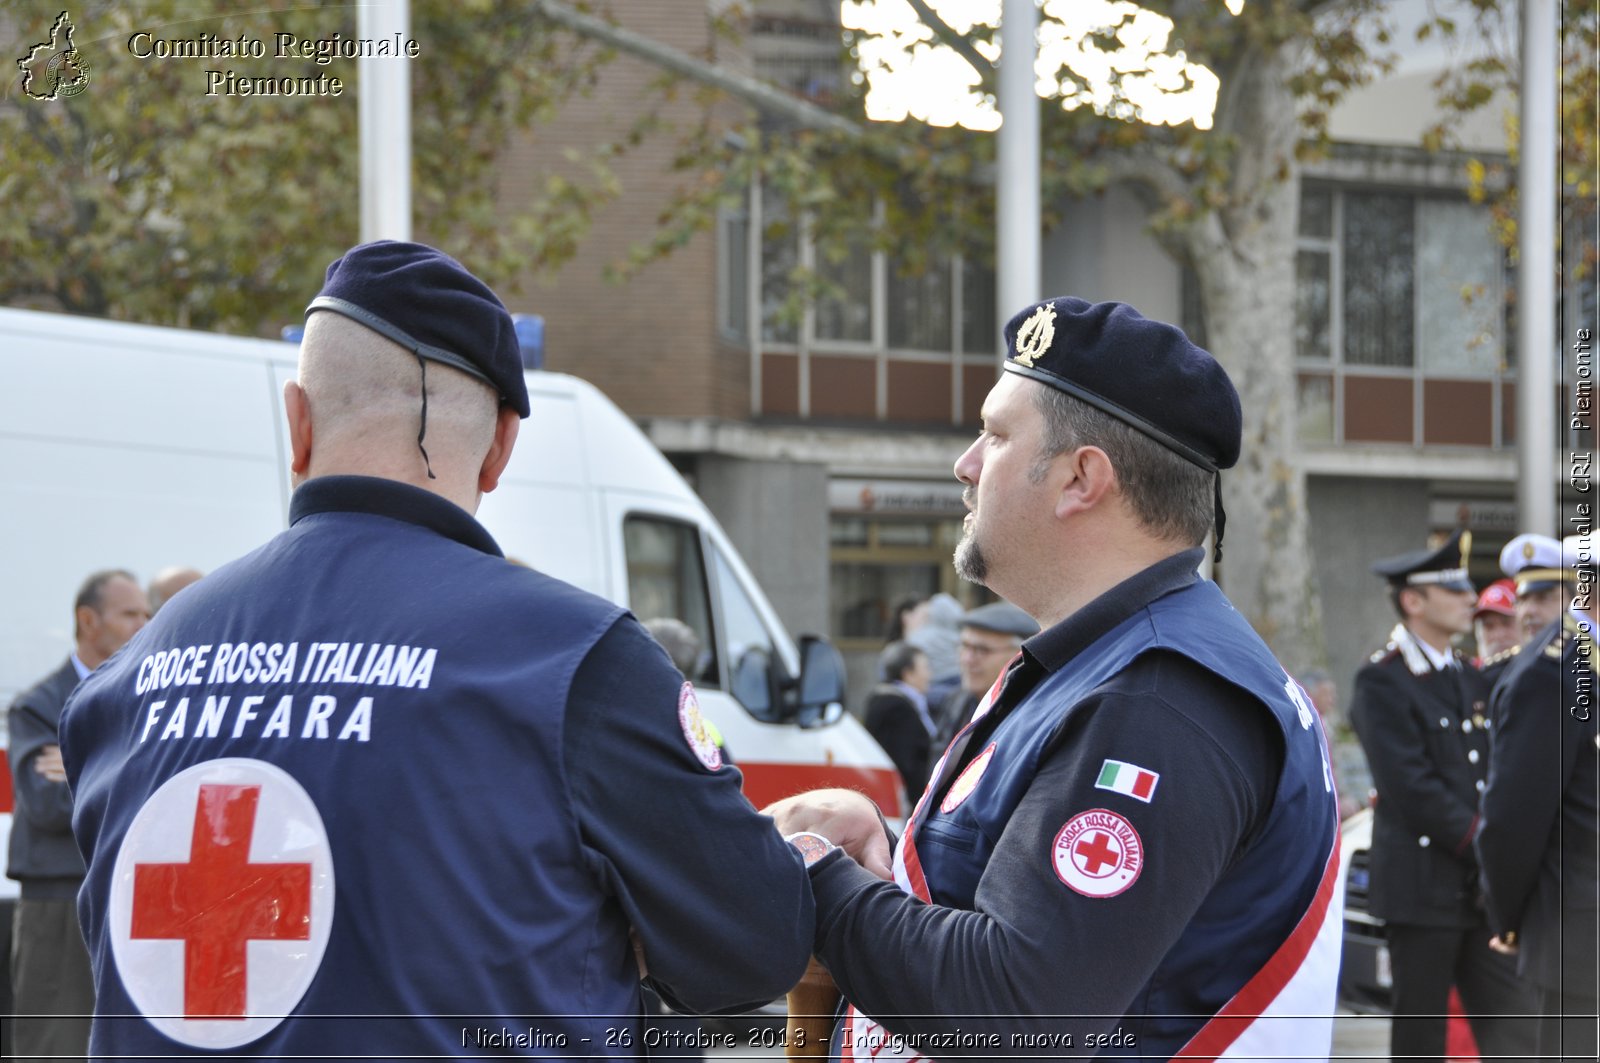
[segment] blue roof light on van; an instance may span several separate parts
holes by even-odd
[[[513,314],[514,327],[521,352],[524,369],[532,370],[542,369],[544,354],[544,337],[545,323],[542,316],[534,314]]]
[[[304,332],[304,325],[302,323],[284,325],[280,331],[280,337],[283,341],[296,344],[300,344],[303,340]]]

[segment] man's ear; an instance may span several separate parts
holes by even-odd
[[[1061,468],[1068,477],[1062,487],[1056,503],[1055,516],[1059,519],[1087,511],[1100,504],[1117,484],[1116,472],[1105,452],[1098,447],[1084,446],[1058,455],[1055,461],[1066,463]]]
[[[509,406],[502,406],[498,413],[493,440],[481,466],[478,481],[479,490],[485,494],[495,490],[511,456],[520,427],[520,417],[517,411]]]
[[[284,382],[284,405],[291,447],[291,471],[298,477],[304,477],[309,469],[312,449],[312,426],[309,401],[303,389],[295,379]]]

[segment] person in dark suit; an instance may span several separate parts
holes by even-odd
[[[1594,555],[1576,536],[1566,542],[1567,566],[1579,569],[1573,610],[1540,633],[1509,667],[1492,700],[1494,754],[1482,804],[1482,825],[1476,843],[1496,947],[1517,958],[1519,972],[1537,989],[1541,1019],[1537,1043],[1540,1057],[1594,1060],[1597,1055],[1596,1018],[1600,1011],[1595,962],[1600,952],[1600,923],[1597,919],[1597,849],[1600,845],[1600,815],[1597,811],[1600,751],[1594,680],[1598,660],[1595,640]]]
[[[1452,984],[1458,989],[1483,1056],[1514,1055],[1530,1050],[1534,1034],[1530,999],[1507,958],[1492,951],[1477,884],[1477,867],[1472,845],[1478,826],[1478,800],[1489,770],[1488,688],[1483,676],[1452,649],[1451,638],[1470,632],[1476,597],[1466,571],[1471,535],[1461,530],[1441,545],[1375,563],[1372,570],[1388,581],[1390,598],[1400,619],[1387,642],[1356,675],[1350,716],[1371,768],[1377,794],[1370,865],[1369,911],[1386,921],[1393,974],[1392,1059],[1442,1059],[1445,1052],[1447,1002]]]
[[[889,756],[903,780],[909,804],[914,804],[926,786],[933,756],[932,743],[936,727],[929,711],[926,694],[931,678],[928,658],[922,650],[902,641],[889,644],[882,654],[883,680],[869,694],[864,716],[865,727]]]
[[[87,1050],[94,992],[88,956],[75,908],[76,895],[85,875],[84,864],[71,832],[72,794],[68,786],[56,732],[62,709],[79,682],[125,644],[151,617],[145,593],[131,574],[120,569],[92,573],[80,588],[74,603],[75,649],[59,668],[16,698],[8,713],[8,758],[14,774],[15,815],[9,840],[7,876],[21,882],[10,955],[16,1021],[13,1028],[15,1058],[82,1057]]]

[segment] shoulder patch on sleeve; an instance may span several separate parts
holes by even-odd
[[[1052,845],[1052,859],[1055,872],[1062,882],[1081,895],[1092,898],[1110,898],[1122,893],[1132,886],[1142,872],[1146,857],[1142,840],[1133,825],[1125,818],[1107,809],[1093,809],[1075,815],[1059,831]]]
[[[680,692],[678,712],[680,725],[689,748],[699,762],[709,771],[715,772],[723,766],[722,754],[708,723],[701,713],[692,683],[685,681]]]

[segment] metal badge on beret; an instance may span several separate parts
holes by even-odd
[[[1195,344],[1176,326],[1145,318],[1131,306],[1115,302],[1092,303],[1073,297],[1059,297],[1030,306],[1011,318],[1005,328],[1007,358],[1004,368],[1066,393],[1125,423],[1200,468],[1214,474],[1237,463],[1242,442],[1242,410],[1237,390],[1215,357]],[[1214,483],[1216,559],[1220,561],[1225,518],[1218,475]]]
[[[1216,358],[1190,341],[1179,327],[1146,318],[1130,305],[1114,302],[1091,303],[1074,297],[1060,297],[1027,307],[1006,324],[1007,369],[1071,395],[1132,426],[1201,468],[1214,472],[1236,464],[1241,443],[1242,420],[1239,396]]]

